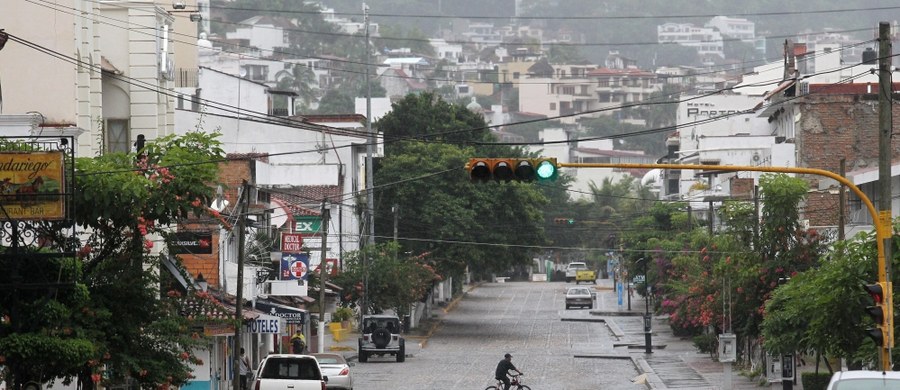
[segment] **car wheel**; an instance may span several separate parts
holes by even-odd
[[[405,339],[400,338],[399,343],[399,350],[397,355],[396,360],[399,364],[405,361]]]
[[[363,349],[363,343],[362,339],[358,339],[358,362],[363,363],[367,362],[368,357]]]

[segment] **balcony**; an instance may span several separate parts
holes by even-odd
[[[198,69],[180,68],[176,69],[175,76],[175,88],[197,88],[199,85],[199,73]]]

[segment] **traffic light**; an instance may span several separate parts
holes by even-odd
[[[533,164],[538,180],[545,181],[549,181],[556,180],[558,176],[558,169],[557,162],[556,158],[538,158],[533,160]]]
[[[888,328],[889,324],[888,317],[889,313],[885,304],[885,294],[888,290],[883,282],[872,284],[868,284],[864,286],[865,291],[872,297],[873,305],[866,306],[865,310],[876,326],[876,328],[870,328],[866,329],[867,335],[872,338],[876,345],[880,347],[885,346],[885,342],[889,342]]]
[[[557,160],[554,158],[471,158],[465,166],[472,182],[486,182],[491,180],[500,181],[511,181],[530,182],[535,180],[542,181],[555,180],[558,176]]]

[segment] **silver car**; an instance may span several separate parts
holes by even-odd
[[[565,299],[565,307],[567,310],[571,307],[582,307],[593,308],[595,294],[587,287],[571,287],[567,289]]]
[[[312,356],[316,357],[323,375],[328,378],[327,389],[353,390],[353,381],[350,369],[350,365],[341,354],[319,353],[313,353]]]

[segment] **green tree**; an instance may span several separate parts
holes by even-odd
[[[192,329],[192,320],[186,317],[186,299],[207,300],[199,296],[184,297],[180,291],[160,291],[160,281],[157,275],[161,259],[145,255],[154,244],[147,235],[163,233],[185,217],[204,213],[214,191],[208,185],[216,180],[217,165],[208,163],[224,157],[214,134],[190,133],[183,136],[168,136],[149,142],[140,155],[115,153],[93,158],[75,159],[76,189],[73,198],[74,219],[79,235],[73,235],[71,225],[58,222],[41,222],[33,225],[42,240],[44,248],[28,247],[18,249],[25,252],[77,253],[77,257],[39,257],[26,268],[18,266],[19,258],[0,257],[0,267],[20,269],[22,279],[34,283],[60,283],[56,289],[25,289],[17,295],[0,294],[0,356],[7,368],[4,373],[7,383],[18,385],[30,380],[41,382],[62,377],[64,382],[77,381],[82,388],[91,389],[101,380],[109,386],[130,377],[146,389],[181,385],[186,382],[197,359],[191,352],[204,341]],[[10,275],[3,273],[0,284],[11,284]],[[106,376],[101,377],[100,368],[105,368]]]
[[[314,72],[307,66],[298,64],[294,64],[291,68],[291,72],[278,80],[277,87],[282,90],[287,90],[295,92],[300,100],[297,104],[299,106],[307,106],[316,98],[316,93],[313,86],[316,81]]]
[[[388,242],[376,245],[368,245],[361,250],[345,254],[343,271],[333,279],[334,283],[342,287],[345,294],[342,298],[342,305],[351,306],[366,301],[369,306],[364,312],[371,313],[380,313],[386,310],[391,310],[401,315],[407,314],[410,305],[425,298],[429,292],[433,283],[442,279],[430,264],[427,255],[415,256],[400,253],[399,245],[393,242]],[[369,297],[362,297],[367,290]],[[367,283],[367,288],[363,289],[363,283]]]
[[[393,110],[375,124],[386,139],[385,157],[381,159],[375,175],[376,197],[375,202],[376,236],[392,236],[393,218],[392,208],[398,211],[398,235],[403,238],[402,247],[415,253],[429,252],[439,272],[445,275],[457,275],[468,265],[472,271],[482,273],[505,271],[511,267],[530,263],[535,250],[531,247],[545,243],[543,209],[548,199],[531,183],[471,183],[463,167],[470,157],[485,156],[521,157],[522,151],[503,146],[489,145],[494,139],[487,129],[483,117],[460,106],[449,104],[431,93],[410,95],[393,105]],[[465,147],[474,143],[482,143],[477,147]],[[417,141],[400,141],[413,138]]]

